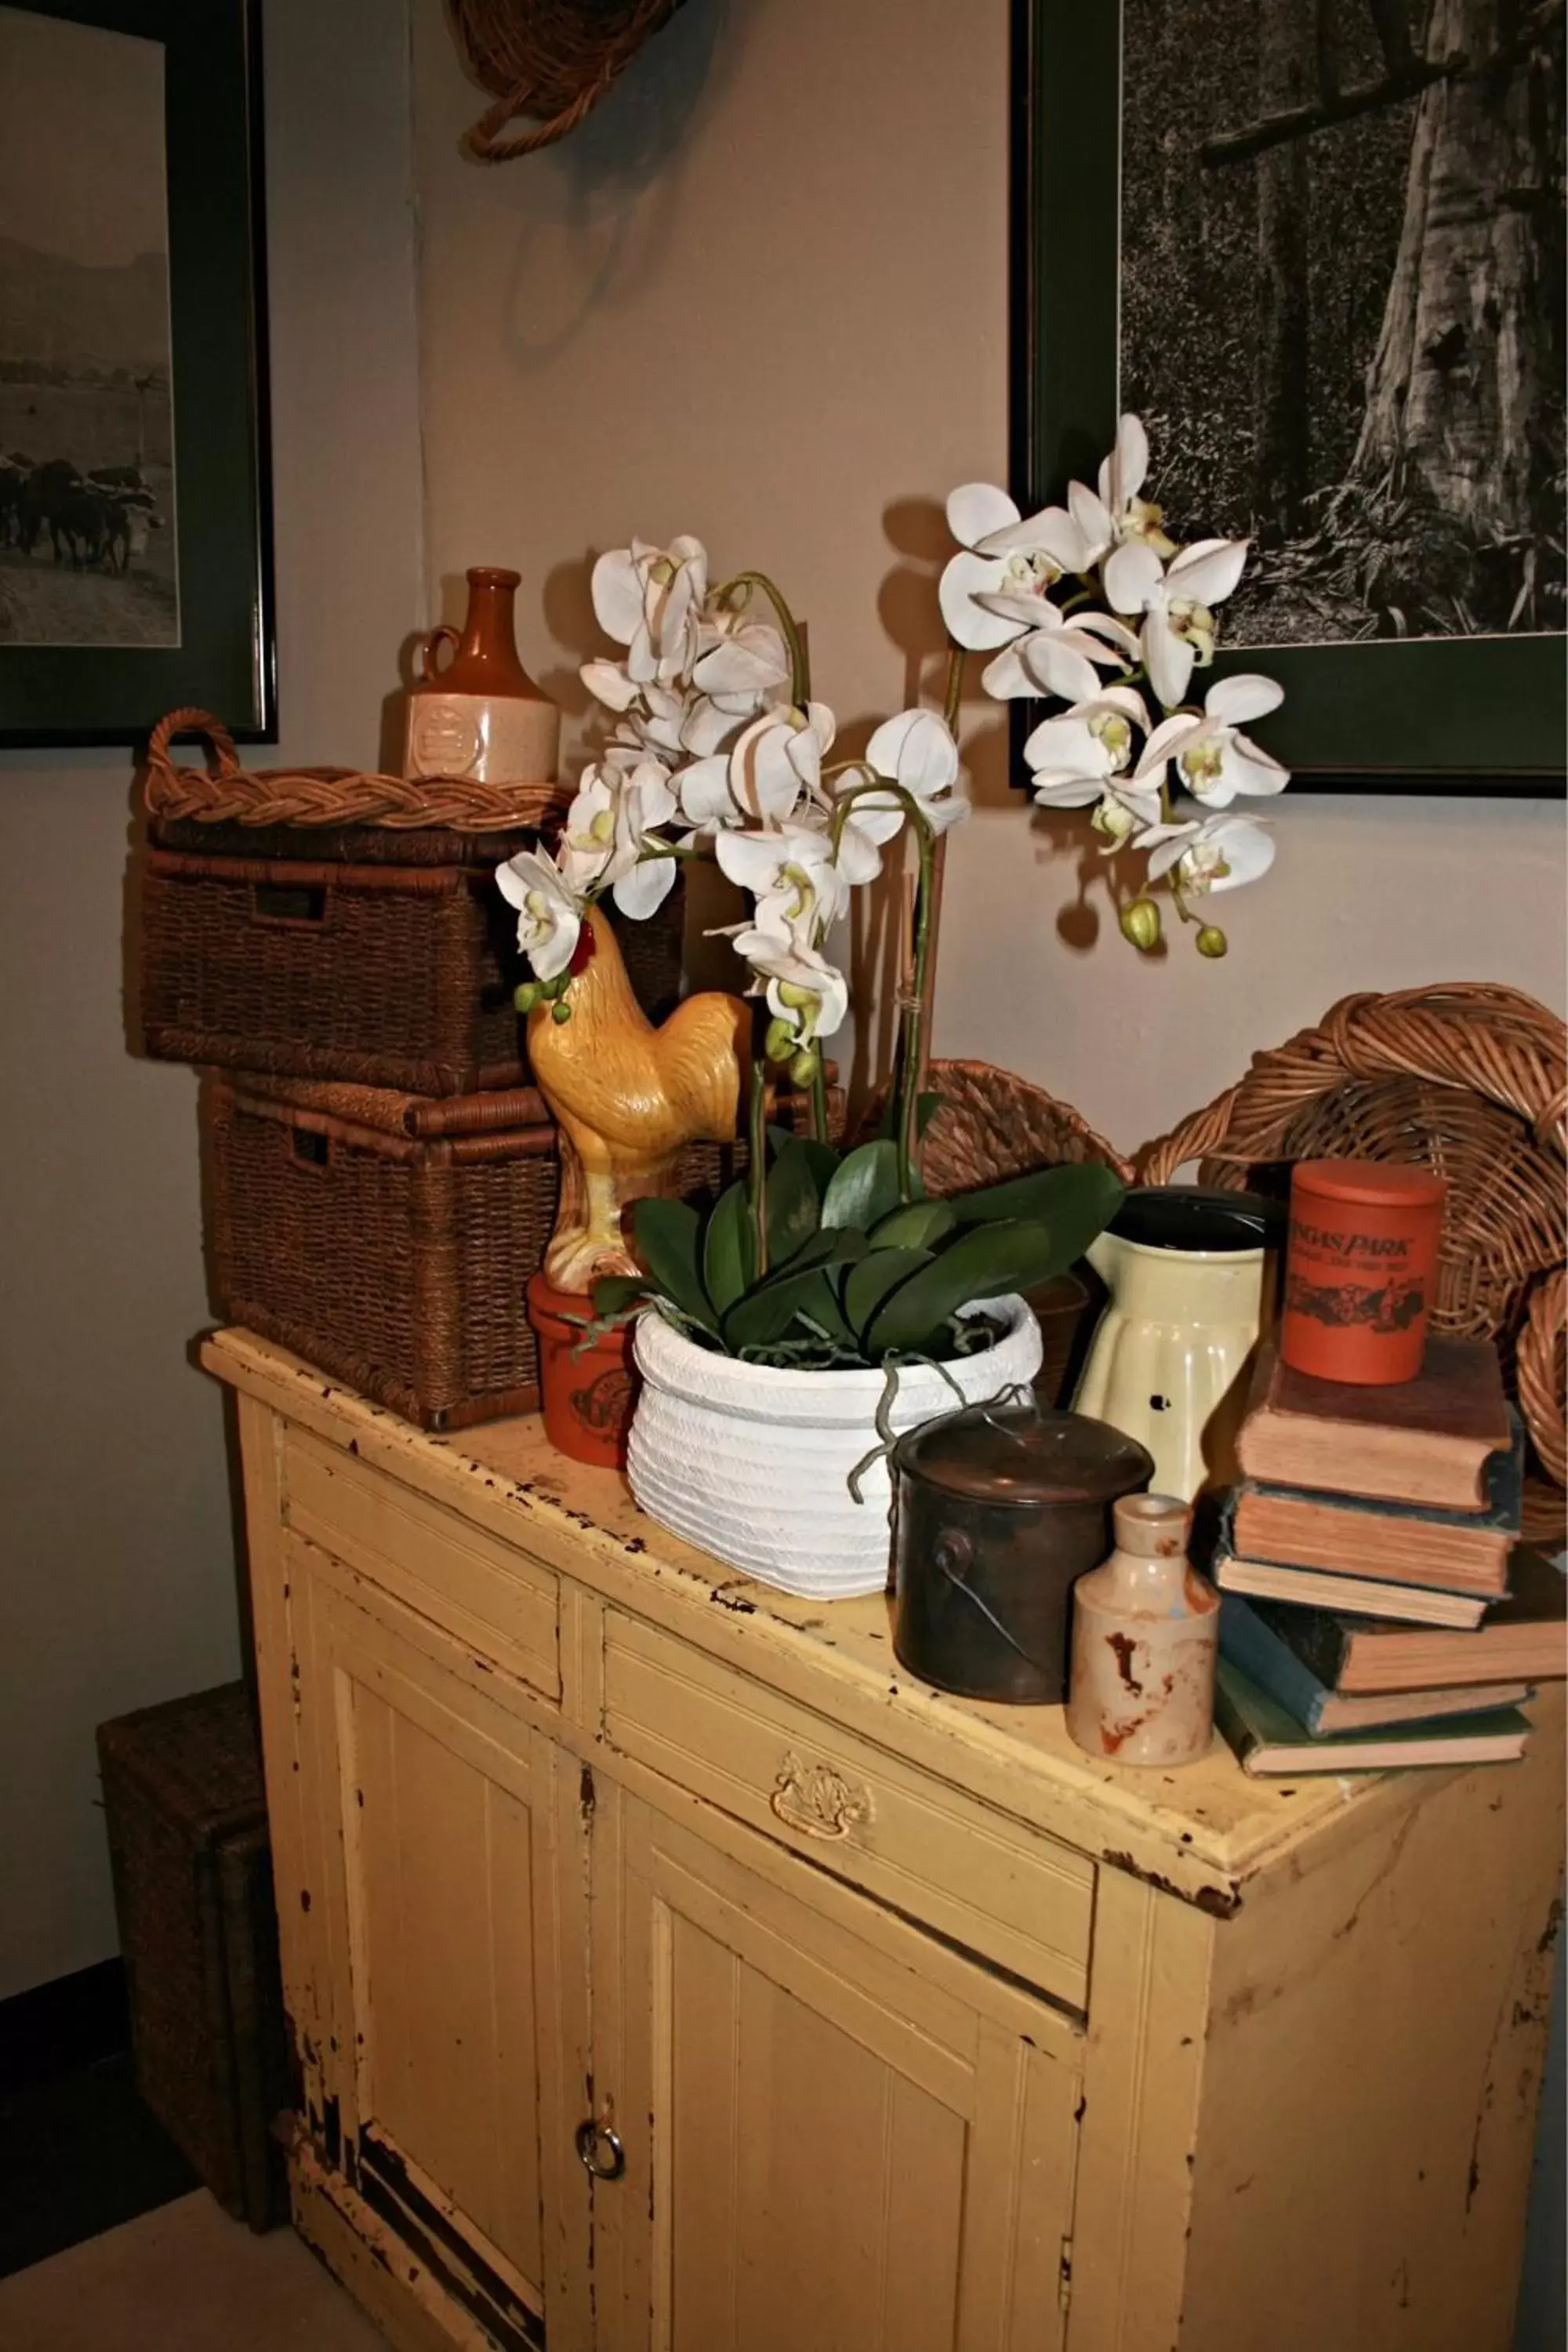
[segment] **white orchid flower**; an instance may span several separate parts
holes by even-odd
[[[708,590],[707,551],[697,539],[683,534],[664,550],[635,539],[629,548],[606,551],[595,561],[590,583],[595,614],[608,635],[628,647],[626,669],[631,683],[640,687],[653,680],[667,684],[688,676],[698,655],[701,608]]]
[[[578,899],[584,899],[603,881],[615,850],[619,778],[613,772],[593,764],[585,769],[567,814],[557,854],[558,867],[566,886]]]
[[[605,657],[597,657],[580,666],[579,674],[583,683],[597,699],[617,713],[628,711],[639,698],[640,689],[631,678],[625,664],[615,662]]]
[[[1148,474],[1149,456],[1147,437],[1140,418],[1129,413],[1119,420],[1115,446],[1099,468],[1098,492],[1077,481],[1068,484],[1068,510],[1085,542],[1089,565],[1097,562],[1110,548],[1126,541],[1142,541],[1162,558],[1175,554],[1175,545],[1162,530],[1163,510],[1138,495]]]
[[[1189,823],[1157,827],[1144,838],[1144,846],[1152,841],[1147,873],[1151,883],[1173,870],[1175,885],[1185,897],[1200,898],[1241,887],[1260,877],[1273,864],[1276,845],[1271,835],[1259,821],[1241,814],[1223,814]]]
[[[753,923],[741,929],[767,931],[792,930],[809,939],[814,929],[824,930],[849,909],[850,880],[835,858],[832,842],[826,830],[793,823],[774,832],[720,831],[715,843],[716,859],[725,876],[749,893],[756,903]]]
[[[751,993],[764,993],[772,1017],[788,1024],[797,1047],[810,1047],[818,1038],[832,1035],[843,1022],[848,1009],[848,988],[844,975],[795,929],[757,927],[741,930],[732,937],[735,950],[752,968],[754,978]]]
[[[1037,611],[1038,626],[1000,652],[982,673],[983,688],[996,699],[1052,694],[1074,704],[1095,698],[1100,692],[1100,667],[1123,667],[1136,658],[1140,643],[1131,629],[1110,614],[1089,611],[1067,616],[1047,601]]]
[[[1140,642],[1150,681],[1162,704],[1169,710],[1184,700],[1194,663],[1206,667],[1215,654],[1215,620],[1212,607],[1234,591],[1244,569],[1249,542],[1210,538],[1182,550],[1166,568],[1147,541],[1129,540],[1115,547],[1105,562],[1103,578],[1108,601],[1118,614],[1143,615]]]
[[[962,551],[949,560],[939,584],[939,602],[951,637],[970,650],[994,649],[1038,625],[1037,608],[1058,578],[1088,569],[1089,557],[1081,532],[1066,509],[1053,506],[1026,519],[1005,490],[979,482],[956,488],[946,502],[947,523]]]
[[[575,952],[581,929],[581,905],[553,859],[544,851],[531,850],[520,853],[496,869],[496,879],[504,898],[519,911],[518,941],[540,981],[550,981],[567,970]]]
[[[1162,807],[1157,784],[1145,786],[1126,774],[1137,742],[1134,730],[1146,732],[1151,721],[1142,697],[1131,687],[1110,686],[1091,700],[1041,722],[1025,741],[1024,755],[1032,771],[1034,798],[1038,805],[1058,808],[1096,807],[1092,822],[1108,849],[1120,846],[1142,828],[1158,824]]]
[[[956,743],[944,720],[932,713],[911,708],[883,722],[871,735],[863,766],[910,796],[934,834],[940,835],[970,814],[970,802],[959,787],[960,762]],[[852,771],[839,783],[839,793],[857,792],[845,818],[839,856],[852,884],[869,881],[879,869],[879,849],[899,833],[908,814],[904,803],[890,793],[859,791],[867,778]]]
[[[620,782],[616,803],[614,852],[605,874],[616,907],[631,919],[646,919],[665,901],[674,884],[677,864],[674,856],[650,845],[650,840],[678,812],[678,802],[667,770],[658,761],[645,761]]]
[[[728,754],[710,754],[683,770],[677,780],[682,813],[688,824],[700,833],[714,833],[724,827],[777,826],[788,822],[803,799],[811,800],[820,793],[822,758],[835,739],[836,720],[827,706],[812,701],[804,712],[795,709],[763,712],[742,731]]]
[[[709,613],[703,616],[700,632],[700,649],[692,672],[692,686],[737,719],[752,717],[790,677],[790,660],[782,633],[768,623]]]
[[[1205,695],[1204,714],[1178,713],[1163,720],[1150,735],[1133,778],[1157,787],[1169,762],[1174,762],[1180,782],[1196,799],[1209,807],[1225,807],[1238,794],[1259,796],[1279,793],[1289,781],[1289,772],[1238,730],[1240,722],[1261,718],[1279,707],[1284,692],[1275,680],[1258,674],[1240,674],[1216,681]]]

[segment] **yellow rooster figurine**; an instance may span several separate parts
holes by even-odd
[[[585,1294],[600,1276],[638,1272],[623,1233],[623,1211],[634,1200],[668,1192],[682,1147],[698,1139],[728,1142],[735,1136],[743,1058],[749,1049],[750,1016],[741,999],[713,992],[689,996],[656,1029],[635,999],[614,931],[597,906],[584,916],[583,940],[570,984],[570,1019],[558,1023],[552,1003],[537,1003],[528,1016],[528,1047],[535,1082],[560,1129],[561,1193],[554,1229],[542,1263],[546,1280],[561,1292]]]

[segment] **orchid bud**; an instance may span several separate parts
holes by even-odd
[[[781,1018],[775,1018],[769,1023],[764,1043],[764,1054],[767,1060],[775,1064],[782,1064],[790,1060],[795,1050],[795,1033],[792,1024]]]
[[[814,1051],[803,1050],[795,1055],[789,1065],[789,1073],[792,1082],[800,1088],[810,1086],[816,1076],[820,1066],[819,1057]]]
[[[816,1000],[811,990],[795,982],[781,982],[778,987],[778,998],[784,1004],[793,1010],[802,1010],[813,1004]]]
[[[1224,957],[1227,951],[1227,940],[1225,931],[1215,925],[1205,925],[1197,933],[1195,943],[1198,952],[1206,958],[1216,960]]]
[[[560,997],[552,1003],[552,1019],[557,1024],[563,1024],[572,1019],[572,1009],[569,1002]]]
[[[514,992],[514,1005],[517,1012],[525,1015],[531,1013],[539,1001],[542,992],[538,982],[530,981],[519,984]]]
[[[1161,943],[1162,921],[1159,907],[1152,898],[1144,898],[1133,901],[1121,909],[1119,926],[1127,940],[1142,953],[1150,952]]]

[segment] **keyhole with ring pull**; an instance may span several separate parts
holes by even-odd
[[[624,2145],[611,2126],[600,2120],[589,2118],[578,2126],[574,2137],[575,2152],[584,2169],[595,2179],[609,2181],[620,2179],[626,2170],[626,2154]]]

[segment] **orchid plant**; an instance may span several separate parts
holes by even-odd
[[[765,1078],[770,1065],[811,1095],[816,1143],[827,1140],[823,1047],[847,1017],[850,989],[831,954],[832,934],[906,826],[914,837],[919,873],[888,1137],[900,1204],[921,1199],[918,1156],[938,840],[968,812],[955,734],[967,654],[988,653],[983,685],[994,698],[1048,698],[1064,706],[1037,724],[1024,746],[1039,805],[1089,809],[1105,850],[1144,854],[1144,887],[1121,911],[1122,933],[1145,952],[1161,940],[1161,884],[1206,957],[1226,953],[1226,935],[1194,910],[1268,870],[1275,850],[1267,827],[1232,804],[1282,791],[1289,772],[1240,730],[1283,699],[1272,679],[1233,674],[1210,686],[1201,706],[1188,699],[1194,674],[1214,661],[1217,607],[1240,581],[1247,543],[1210,538],[1181,548],[1165,533],[1161,509],[1142,496],[1150,458],[1142,423],[1125,415],[1093,488],[1072,482],[1066,502],[1025,518],[1003,489],[972,483],[953,491],[946,513],[958,547],[938,589],[952,646],[943,713],[909,708],[877,727],[862,756],[834,761],[835,714],[813,696],[804,638],[784,597],[764,573],[747,571],[714,586],[703,544],[685,535],[663,548],[640,541],[599,556],[591,576],[595,614],[621,656],[590,660],[580,674],[612,721],[597,757],[584,770],[555,848],[524,851],[498,870],[534,976],[518,992],[519,1008],[571,1019],[571,980],[592,945],[583,928],[589,908],[606,895],[625,916],[646,919],[666,901],[680,859],[710,856],[751,900],[748,917],[727,932],[768,1013],[752,1087],[750,1179],[758,1279],[767,1275]]]
[[[822,1044],[839,1028],[848,1010],[848,982],[829,956],[829,936],[907,824],[918,836],[921,885],[915,924],[916,983],[905,1011],[899,1066],[912,1077],[900,1095],[898,1127],[907,1198],[912,1196],[916,1117],[912,1075],[919,1062],[933,842],[968,810],[953,730],[954,698],[946,717],[913,708],[879,726],[861,757],[834,761],[835,714],[812,696],[805,642],[783,595],[763,574],[747,572],[714,587],[701,542],[684,535],[662,549],[641,541],[599,556],[591,577],[595,616],[625,656],[585,664],[583,680],[614,717],[607,741],[581,777],[556,848],[524,851],[499,869],[500,887],[519,915],[519,938],[535,976],[519,991],[520,1010],[550,1001],[555,1020],[571,1018],[570,983],[588,908],[606,894],[624,915],[646,919],[666,900],[680,859],[709,855],[752,901],[749,918],[728,931],[769,1014],[752,1089],[752,1140],[761,1145],[765,1068],[770,1064],[812,1095],[818,1139],[827,1131]],[[753,610],[759,592],[773,613],[771,621]]]
[[[1212,665],[1218,627],[1215,608],[1235,591],[1245,567],[1248,542],[1207,538],[1181,548],[1164,532],[1163,510],[1142,495],[1149,472],[1148,441],[1139,418],[1124,415],[1094,488],[1072,481],[1066,502],[1025,518],[1004,490],[981,483],[962,486],[948,499],[947,520],[961,550],[944,569],[939,596],[951,639],[963,649],[990,652],[982,684],[997,699],[1048,696],[1068,706],[1036,726],[1023,746],[1038,805],[1088,809],[1105,852],[1145,852],[1145,885],[1163,885],[1183,922],[1195,924],[1200,954],[1224,956],[1226,933],[1196,911],[1208,898],[1258,878],[1273,864],[1274,840],[1262,821],[1230,806],[1238,797],[1273,797],[1289,783],[1289,772],[1239,730],[1283,701],[1278,683],[1258,674],[1230,675],[1209,687],[1201,709],[1188,699],[1195,671]],[[1158,947],[1163,934],[1162,909],[1147,886],[1121,908],[1122,933],[1144,952]]]

